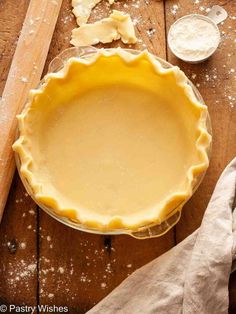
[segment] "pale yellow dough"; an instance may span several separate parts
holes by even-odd
[[[92,10],[98,3],[102,1],[103,0],[72,0],[72,5],[73,9],[72,11],[74,14],[76,18],[77,24],[80,26],[86,23],[87,23],[88,20],[90,16]],[[108,0],[110,5],[114,4],[114,0]]]
[[[72,11],[74,14],[76,18],[77,24],[80,26],[86,23],[87,23],[88,20],[90,16],[92,9],[102,0],[72,0],[72,5],[73,9]]]
[[[75,46],[95,45],[100,42],[103,43],[109,43],[115,40],[121,39],[124,43],[129,44],[136,43],[137,39],[135,35],[134,27],[131,19],[129,15],[119,11],[113,10],[113,13],[107,18],[105,18],[92,24],[85,24],[78,28],[72,30],[72,35],[71,44]]]
[[[210,145],[211,138],[206,129],[207,107],[198,102],[183,72],[177,67],[165,70],[156,59],[145,51],[136,56],[120,49],[100,50],[88,59],[71,58],[59,73],[46,75],[44,84],[32,92],[28,105],[18,117],[19,122],[20,136],[12,148],[18,153],[21,163],[21,175],[30,185],[34,198],[38,203],[48,207],[58,215],[69,218],[85,226],[104,231],[122,228],[134,230],[146,224],[158,223],[164,220],[172,210],[190,197],[197,177],[208,167],[207,151]]]

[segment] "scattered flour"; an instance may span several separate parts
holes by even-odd
[[[104,289],[107,287],[107,284],[103,282],[102,284],[101,282],[101,288]]]
[[[59,267],[58,270],[59,273],[62,274],[65,272],[65,271],[63,267]]]
[[[19,246],[21,249],[25,249],[26,247],[26,243],[25,242],[21,242],[20,241]]]
[[[177,15],[176,14],[179,9],[179,6],[176,4],[172,6],[171,12],[173,15]]]
[[[28,79],[27,78],[22,76],[21,79],[20,77],[21,82],[26,83],[28,82]]]

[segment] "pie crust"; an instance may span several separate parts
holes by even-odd
[[[31,188],[33,197],[38,203],[48,208],[59,216],[66,217],[86,227],[105,232],[116,229],[136,230],[142,226],[161,223],[177,207],[186,202],[192,194],[197,178],[208,168],[208,152],[212,140],[207,130],[206,123],[208,114],[207,107],[198,101],[184,73],[177,67],[165,69],[154,56],[145,51],[135,55],[119,48],[105,50],[99,49],[92,56],[84,58],[70,58],[59,72],[48,74],[38,89],[31,91],[28,103],[18,118],[20,136],[12,147],[20,158],[20,174],[28,183]]]

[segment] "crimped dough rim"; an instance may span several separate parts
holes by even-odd
[[[53,212],[60,217],[66,218],[85,227],[105,232],[109,232],[109,230],[124,230],[135,231],[147,225],[152,225],[159,224],[167,219],[171,212],[177,208],[180,210],[185,202],[191,197],[198,178],[208,168],[209,164],[208,154],[211,144],[211,136],[208,132],[207,127],[208,110],[206,105],[197,100],[192,88],[189,83],[188,79],[185,75],[176,65],[166,70],[157,59],[147,51],[141,52],[137,55],[132,54],[120,48],[112,49],[98,49],[96,53],[88,58],[73,57],[69,59],[63,68],[58,72],[54,73],[50,73],[45,76],[44,81],[38,88],[30,91],[29,100],[22,113],[17,116],[19,129],[19,137],[13,145],[13,150],[17,153],[20,160],[20,174],[29,185],[33,193],[33,197],[38,204],[42,204],[42,206]],[[88,66],[94,64],[101,56],[109,57],[117,54],[121,59],[127,63],[132,63],[144,59],[148,60],[159,75],[174,75],[176,83],[183,89],[186,96],[190,100],[192,105],[200,111],[200,118],[198,122],[197,131],[199,135],[195,144],[200,161],[189,168],[186,173],[186,177],[188,182],[186,190],[179,193],[172,193],[161,203],[161,211],[152,216],[143,217],[139,221],[134,223],[121,216],[112,216],[106,224],[102,221],[85,217],[82,212],[78,212],[78,209],[68,208],[62,208],[59,200],[50,195],[41,195],[41,185],[30,170],[29,165],[34,162],[33,157],[25,147],[24,143],[27,136],[25,120],[28,114],[28,110],[32,101],[38,94],[43,93],[48,82],[55,79],[67,77],[69,68],[75,63],[81,63]]]

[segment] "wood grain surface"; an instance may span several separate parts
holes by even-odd
[[[136,269],[163,253],[185,238],[199,226],[205,209],[220,173],[226,165],[236,154],[236,109],[235,105],[236,91],[236,42],[236,1],[217,1],[217,4],[224,6],[230,17],[220,26],[222,41],[215,55],[208,61],[198,65],[185,64],[176,59],[166,47],[166,33],[171,25],[178,17],[195,12],[205,14],[207,9],[213,5],[214,1],[176,0],[123,0],[116,3],[113,7],[130,13],[136,24],[136,31],[139,42],[131,47],[138,49],[147,49],[183,69],[189,78],[197,85],[207,104],[211,115],[214,139],[211,165],[204,180],[199,189],[185,207],[180,221],[176,227],[160,238],[145,240],[137,240],[127,236],[101,236],[83,233],[62,225],[37,208],[27,195],[17,175],[15,175],[0,230],[0,303],[26,305],[46,304],[68,306],[71,313],[84,313],[105,296],[125,278]],[[0,5],[0,64],[1,74],[0,89],[3,89],[15,47],[15,43],[19,34],[29,1],[19,0],[17,7],[14,0],[1,0]],[[69,41],[72,28],[76,26],[75,20],[71,12],[70,0],[64,0],[57,23],[44,72],[46,74],[48,63],[64,49],[70,47]],[[93,11],[90,21],[94,21],[108,15],[110,8],[104,0]],[[231,314],[236,312],[236,278],[232,275],[230,285],[230,304]],[[125,46],[119,41],[108,46]]]

